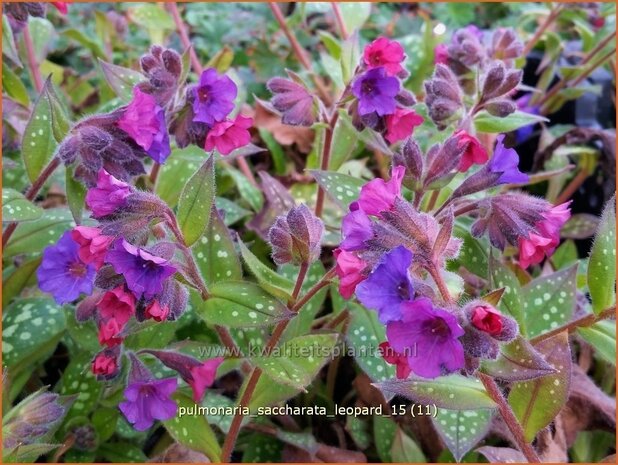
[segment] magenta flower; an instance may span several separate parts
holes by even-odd
[[[414,110],[405,109],[401,108],[397,108],[394,113],[385,117],[386,129],[385,139],[392,144],[407,138],[413,134],[414,128],[422,124],[424,120],[422,116],[418,115]]]
[[[203,71],[200,77],[199,85],[195,86],[193,108],[194,114],[193,121],[205,123],[211,126],[218,122],[223,121],[234,108],[234,101],[237,95],[237,86],[227,75],[219,75],[214,68],[210,68]]]
[[[341,249],[348,251],[359,250],[365,248],[365,241],[373,237],[372,227],[373,223],[364,211],[360,207],[357,201],[350,204],[350,212],[343,217],[341,229],[343,239],[340,245]]]
[[[370,70],[379,67],[383,67],[389,76],[394,76],[405,71],[401,64],[405,58],[404,50],[400,43],[396,41],[392,41],[384,37],[380,37],[365,47],[363,54],[363,60],[365,64]]]
[[[408,363],[408,357],[405,355],[395,351],[391,346],[389,342],[387,341],[379,344],[380,354],[385,361],[390,364],[396,366],[396,375],[398,379],[407,379],[411,372],[412,371]]]
[[[155,99],[152,95],[142,92],[137,85],[133,90],[134,97],[130,104],[127,106],[124,113],[117,123],[118,127],[128,134],[134,141],[138,145],[143,148],[152,159],[159,163],[164,163],[171,151],[164,110],[157,104]]]
[[[353,253],[340,249],[336,249],[333,251],[336,261],[336,273],[339,278],[339,292],[345,299],[349,299],[353,295],[358,284],[366,278],[362,271],[367,267],[367,263],[358,257]]]
[[[482,164],[486,163],[488,159],[488,155],[485,149],[477,139],[463,130],[457,130],[453,136],[458,138],[458,148],[461,148],[465,146],[465,150],[460,161],[458,168],[459,172],[465,172],[474,164]]]
[[[396,166],[392,168],[390,181],[385,181],[380,178],[375,179],[365,184],[361,189],[358,202],[359,207],[368,215],[380,216],[381,212],[390,210],[393,206],[396,198],[400,197],[402,184],[405,173],[405,167],[401,166]]]
[[[51,294],[59,305],[74,301],[83,293],[88,295],[92,293],[94,280],[96,271],[93,265],[84,263],[79,256],[79,246],[73,239],[70,231],[66,231],[56,244],[49,246],[44,250],[41,264],[37,270],[38,287],[43,291]]]
[[[126,400],[119,404],[119,408],[126,418],[128,422],[132,424],[137,431],[144,431],[151,427],[156,420],[167,420],[175,416],[177,411],[177,404],[169,397],[176,391],[178,382],[176,378],[168,378],[158,380],[154,379],[139,381],[132,381],[124,391],[124,396]]]
[[[401,303],[412,300],[414,296],[414,290],[409,271],[412,264],[413,253],[403,246],[399,246],[384,254],[367,279],[358,285],[356,289],[356,296],[366,308],[377,310],[380,322],[384,324],[402,319],[400,307]]]
[[[123,327],[135,313],[135,306],[136,302],[133,294],[126,291],[123,284],[110,291],[107,291],[97,303],[99,314],[104,321],[111,319],[115,319],[120,327]]]
[[[500,176],[497,182],[500,184],[513,183],[524,183],[529,181],[529,176],[519,171],[518,165],[519,163],[519,157],[516,151],[511,148],[505,148],[503,142],[505,135],[501,133],[497,138],[493,156],[492,157],[487,165],[490,172],[501,175]]]
[[[127,198],[132,192],[131,186],[115,178],[102,168],[98,173],[98,178],[96,187],[89,189],[85,199],[87,206],[91,209],[93,218],[100,218],[114,213],[120,208],[126,205]]]
[[[570,217],[569,201],[554,207],[542,214],[544,218],[535,225],[535,229],[537,233],[531,232],[527,238],[521,236],[518,240],[519,256],[520,266],[525,269],[532,265],[540,263],[545,256],[550,257],[554,252],[560,241],[560,230]]]
[[[166,320],[169,314],[169,307],[166,305],[161,305],[158,300],[153,300],[146,308],[144,312],[145,319],[152,319],[155,321],[160,322]]]
[[[397,78],[388,76],[384,67],[380,67],[369,70],[357,78],[352,85],[352,93],[358,98],[358,111],[361,116],[370,114],[376,112],[380,117],[394,113],[396,108],[396,102],[395,98],[398,94],[400,90],[400,83]]]
[[[435,46],[434,51],[434,64],[447,64],[448,58],[448,48],[446,44],[439,44]]]
[[[204,150],[211,151],[216,148],[222,155],[227,155],[236,149],[249,144],[251,136],[248,130],[253,124],[252,118],[238,115],[235,120],[227,120],[215,123],[208,133],[206,137]]]
[[[123,338],[120,334],[124,326],[119,323],[114,317],[105,321],[99,322],[98,331],[98,339],[100,344],[109,347],[113,347],[118,345],[122,343]]]
[[[145,297],[149,300],[162,291],[164,281],[176,272],[176,268],[169,264],[169,261],[157,256],[151,254],[143,249],[134,246],[122,239],[116,241],[113,249],[109,251],[106,259],[107,263],[111,264],[116,272],[123,275],[129,288],[137,298]]]
[[[215,382],[216,374],[218,368],[225,359],[221,357],[210,359],[203,362],[190,368],[190,379],[186,380],[193,390],[193,399],[196,403],[201,401],[207,388],[209,388]]]
[[[408,355],[408,363],[413,372],[425,378],[432,378],[461,369],[464,365],[464,354],[463,347],[458,338],[463,335],[464,331],[458,323],[456,317],[447,311],[433,306],[429,298],[420,298],[410,302],[401,303],[402,320],[389,323],[386,330],[387,338],[395,351]]]
[[[100,229],[95,227],[81,226],[77,226],[70,232],[73,239],[79,246],[78,254],[83,263],[89,264],[93,264],[97,270],[103,265],[105,256],[110,246],[113,241],[113,237],[101,234]]]

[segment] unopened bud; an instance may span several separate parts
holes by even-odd
[[[490,53],[494,59],[507,60],[513,60],[522,56],[523,50],[523,45],[512,28],[500,28],[495,30],[492,37],[492,48]]]
[[[405,173],[403,183],[409,190],[416,190],[422,175],[423,169],[423,156],[417,142],[410,136],[393,156],[393,166],[403,166],[405,169]]]
[[[292,208],[287,215],[278,217],[269,232],[269,241],[272,247],[273,260],[279,265],[290,263],[296,265],[309,264],[318,259],[321,251],[321,241],[324,229],[322,221],[314,215],[306,205],[302,204],[300,206]]]
[[[517,106],[516,103],[510,100],[495,100],[485,105],[485,109],[492,115],[498,117],[503,118],[509,115],[517,110]]]

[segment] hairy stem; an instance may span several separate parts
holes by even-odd
[[[325,130],[324,142],[321,160],[320,169],[324,171],[328,170],[330,159],[332,140],[335,126],[339,117],[339,113],[336,108],[333,114],[329,121],[328,126]],[[325,192],[321,185],[318,184],[318,189],[315,210],[316,217],[321,217],[323,212],[323,207],[325,196]]]
[[[41,92],[44,86],[43,78],[42,78],[35,54],[34,47],[28,24],[26,24],[22,32],[24,41],[25,48],[27,59],[28,67],[32,76],[35,89],[36,89],[37,93]]]
[[[158,175],[159,174],[161,165],[159,163],[155,162],[154,161],[149,177],[150,183],[154,186],[156,182]]]
[[[242,413],[237,413],[234,417],[222,448],[221,461],[224,464],[229,462],[237,440],[243,418]],[[263,371],[259,367],[255,367],[249,379],[238,403],[239,406],[244,407],[248,406]],[[266,344],[264,352],[267,354],[277,345],[290,319],[278,323]],[[292,306],[297,299],[301,289],[309,267],[309,263],[303,263],[300,268],[292,295],[288,305],[292,310]]]
[[[427,211],[429,211],[433,210],[435,206],[440,194],[440,191],[441,190],[437,189],[432,192],[432,193],[430,197],[428,206],[427,207]],[[442,210],[441,208],[439,211]]]
[[[198,58],[196,53],[191,44],[187,29],[180,15],[176,2],[169,2],[167,6],[171,14],[182,43],[185,48],[189,50],[189,56],[193,70],[200,75],[203,69]]]
[[[443,279],[441,274],[437,267],[432,266],[427,269],[429,273],[436,284],[444,302],[448,305],[455,304],[451,296],[447,286]]]
[[[30,188],[26,191],[25,195],[26,199],[33,201],[36,197],[40,190],[56,169],[60,166],[61,162],[59,158],[53,158],[45,168],[39,175]],[[2,244],[3,248],[8,242],[19,223],[10,223],[2,234]]]
[[[489,395],[498,406],[499,411],[508,428],[511,433],[516,444],[519,449],[530,463],[540,463],[540,459],[533,447],[525,439],[524,431],[518,421],[503,395],[493,378],[483,373],[478,373],[479,378],[485,387]]]
[[[600,321],[616,317],[616,307],[614,306],[607,309],[598,314],[588,314],[549,331],[533,338],[529,341],[534,344],[552,337],[564,331],[573,332],[579,328],[588,327]]]

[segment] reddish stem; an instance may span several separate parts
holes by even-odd
[[[338,110],[336,108],[330,120],[328,126],[325,130],[326,131],[324,140],[324,144],[322,153],[320,169],[324,171],[328,170],[330,159],[332,140],[335,126],[339,116]],[[322,216],[325,193],[321,185],[318,184],[318,189],[315,210],[315,214],[318,218]]]
[[[33,80],[34,85],[38,94],[43,90],[44,84],[37,61],[33,43],[30,33],[28,24],[26,24],[22,32],[23,34],[24,42],[27,58],[28,66],[30,70]]]
[[[195,51],[192,46],[187,29],[180,15],[176,2],[168,2],[168,8],[171,14],[182,43],[185,48],[189,50],[189,55],[192,67],[197,74],[201,74],[203,69]]]
[[[479,378],[485,387],[489,395],[494,401],[498,405],[498,409],[504,421],[512,435],[515,442],[519,449],[530,463],[541,463],[540,459],[533,447],[525,439],[525,435],[521,426],[493,378],[483,373],[478,373]]]
[[[31,201],[35,199],[38,193],[45,183],[61,163],[59,158],[53,158],[43,171],[39,175],[32,185],[25,194],[26,199]],[[10,223],[2,234],[2,246],[5,247],[16,228],[18,224],[16,223]]]
[[[533,344],[537,343],[552,337],[564,331],[573,332],[579,328],[592,326],[594,324],[600,321],[611,318],[616,316],[616,307],[614,306],[607,309],[598,314],[591,313],[563,325],[533,338],[529,341]]]
[[[566,202],[577,190],[586,180],[590,176],[586,169],[580,169],[576,176],[572,178],[568,185],[564,189],[556,200],[556,205]]]
[[[331,2],[331,4],[333,11],[335,15],[336,21],[342,37],[345,41],[348,37],[348,33],[339,6],[336,2]]]
[[[526,57],[530,51],[531,51],[547,29],[557,18],[561,8],[560,4],[551,10],[548,16],[542,25],[538,28],[533,36],[526,44],[524,48],[521,56]]]

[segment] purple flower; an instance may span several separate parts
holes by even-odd
[[[460,327],[455,316],[445,310],[434,307],[428,298],[421,298],[400,304],[402,319],[388,324],[386,330],[387,338],[395,351],[406,354],[408,358],[409,365],[413,372],[425,378],[434,378],[446,373],[456,371],[464,366],[464,354],[463,347],[458,338],[464,334],[464,330]]]
[[[505,148],[503,142],[505,135],[501,134],[497,138],[496,146],[494,150],[494,153],[487,165],[490,172],[496,174],[500,174],[498,181],[499,184],[511,183],[524,183],[529,181],[529,176],[519,171],[518,167],[519,161],[519,157],[516,151],[511,148]]]
[[[314,96],[303,86],[292,79],[297,78],[295,73],[287,71],[291,79],[290,80],[278,77],[270,79],[267,83],[267,87],[273,95],[271,103],[276,110],[282,113],[282,123],[289,125],[311,126],[315,121],[315,115]]]
[[[164,281],[176,272],[176,268],[168,264],[168,260],[162,258],[151,254],[143,249],[134,246],[122,239],[116,241],[112,250],[107,254],[106,262],[111,264],[116,272],[123,275],[126,281],[128,287],[135,295],[138,299],[144,296],[149,300],[162,291]]]
[[[151,427],[155,420],[166,420],[176,416],[177,404],[169,398],[177,388],[177,378],[171,378],[156,380],[150,371],[133,353],[129,352],[128,356],[131,362],[128,378],[129,384],[124,392],[126,401],[120,403],[119,408],[136,430],[143,431]]]
[[[355,80],[352,86],[352,92],[359,99],[358,111],[361,116],[370,114],[375,112],[380,116],[389,115],[394,113],[396,108],[396,102],[395,98],[398,94],[400,89],[400,81],[395,77],[389,77],[383,67],[378,67],[367,71]]]
[[[98,178],[96,187],[89,189],[85,199],[87,206],[91,209],[93,218],[100,218],[114,213],[120,208],[126,205],[126,199],[132,192],[131,186],[121,181],[120,181],[103,169],[98,172]]]
[[[350,206],[350,212],[342,219],[342,235],[343,239],[340,246],[343,250],[352,251],[363,249],[365,246],[365,241],[373,237],[372,227],[373,223],[366,214],[360,207],[358,202],[353,202]]]
[[[237,86],[227,75],[219,75],[214,68],[209,68],[202,72],[199,83],[194,91],[194,97],[193,108],[194,114],[193,121],[205,123],[211,126],[218,122],[223,121],[234,108],[234,100],[237,95]]]
[[[399,246],[384,254],[379,262],[367,279],[358,285],[356,289],[356,294],[361,303],[368,308],[375,309],[378,313],[380,321],[385,324],[400,320],[402,316],[400,307],[403,302],[409,301],[415,296],[409,272],[412,261],[413,253],[403,246]]]
[[[152,159],[159,163],[164,163],[171,151],[164,110],[157,104],[155,98],[151,95],[143,92],[136,86],[133,91],[134,97],[117,123],[118,127],[128,134],[139,146],[143,148]]]
[[[532,93],[527,93],[518,98],[516,101],[517,106],[520,111],[536,115],[540,115],[540,107],[537,105],[530,105],[530,100],[532,96]],[[529,124],[531,125],[524,126],[517,129],[515,133],[516,142],[519,143],[526,141],[532,134],[536,124]]]
[[[71,231],[66,231],[56,244],[48,247],[44,250],[42,262],[37,271],[39,287],[42,291],[52,294],[56,302],[60,305],[76,300],[82,294],[92,294],[94,278],[96,271],[94,265],[83,263],[79,257],[79,246],[72,238]]]

